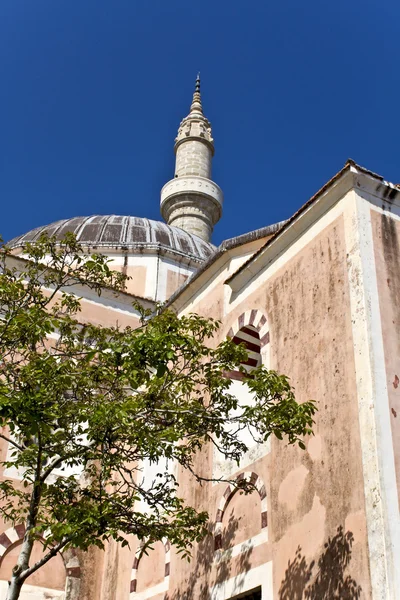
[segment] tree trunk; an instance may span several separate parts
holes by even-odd
[[[20,596],[21,589],[24,582],[20,582],[14,574],[9,582],[9,585],[6,600],[17,600]]]
[[[25,578],[21,578],[21,574],[29,568],[29,563],[33,547],[33,543],[29,536],[28,528],[27,528],[21,548],[17,564],[13,569],[13,572],[9,584],[6,600],[17,600],[19,599],[22,586],[25,581]]]

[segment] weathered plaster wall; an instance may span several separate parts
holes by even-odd
[[[222,548],[227,549],[231,548],[259,534],[261,530],[261,519],[257,517],[261,516],[261,499],[257,492],[247,495],[241,492],[236,492],[229,502],[222,519]],[[256,517],[247,518],[249,514]]]
[[[314,593],[313,599],[323,597],[325,583],[316,578],[318,560],[322,569],[332,568],[344,585],[361,586],[363,599],[371,597],[369,576],[356,386],[343,218],[339,217],[269,279],[227,314],[224,309],[224,291],[222,285],[201,296],[201,301],[184,307],[223,320],[223,336],[243,312],[255,308],[269,316],[271,366],[290,376],[299,400],[313,398],[318,400],[319,411],[316,418],[315,436],[307,441],[307,451],[287,447],[284,443],[272,440],[272,452],[246,468],[258,474],[266,484],[268,508],[268,541],[210,566],[210,558],[213,554],[212,541],[206,539],[197,551],[191,566],[179,565],[179,576],[172,569],[171,584],[172,598],[186,598],[184,590],[193,585],[193,597],[206,598],[209,589],[239,573],[249,572],[273,559],[274,598],[285,600],[294,597],[300,586]],[[197,488],[186,478],[182,485],[189,500],[207,508],[215,515],[224,490],[222,485]],[[260,517],[252,507],[249,498],[248,513],[243,516],[243,505],[232,535],[239,540],[248,535],[241,531],[240,518],[248,520],[246,526],[254,534]],[[211,457],[206,451],[199,462],[199,468],[210,469]],[[301,565],[306,566],[309,582],[301,578]],[[346,567],[340,548],[346,556]]]
[[[315,428],[315,438],[309,440],[311,452],[303,453],[272,440],[273,474],[271,481],[271,534],[274,541],[274,596],[279,598],[279,589],[288,584],[299,561],[296,551],[300,545],[302,554],[308,562],[321,558],[325,543],[336,535],[340,526],[345,534],[353,534],[355,540],[347,573],[362,587],[365,599],[370,595],[366,535],[364,516],[364,500],[354,363],[343,218],[339,218],[312,241],[305,249],[272,279],[265,298],[266,311],[270,321],[271,367],[289,375],[300,400],[314,398],[319,402]],[[331,562],[340,560],[338,548],[332,548]],[[285,574],[289,559],[293,570]],[[357,529],[346,529],[351,521]]]
[[[166,295],[166,299],[172,296],[172,295],[178,288],[182,286],[188,277],[188,275],[184,273],[177,271],[168,270],[167,275]]]
[[[127,292],[135,295],[141,297],[146,297],[146,278],[147,270],[146,266],[135,265],[137,266],[127,267],[125,273],[129,277],[126,288]],[[124,272],[124,267],[122,267],[120,271]]]
[[[102,575],[104,571],[104,551],[92,546],[86,553],[80,552],[79,555],[81,566],[81,578],[79,600],[94,600],[101,597],[102,579]]]
[[[157,542],[147,554],[144,553],[140,559],[137,571],[137,579],[138,583],[137,588],[137,592],[142,592],[147,588],[159,584],[164,580],[165,572],[165,550],[162,542]]]

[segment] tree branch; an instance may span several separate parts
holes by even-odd
[[[43,557],[33,565],[27,569],[21,572],[20,577],[24,582],[29,576],[40,568],[45,564],[59,552],[72,538],[70,535],[61,542],[55,546],[53,546],[51,550]]]
[[[7,442],[11,444],[15,447],[22,452],[23,450],[24,452],[24,448],[16,442],[10,438],[8,438],[2,434],[0,434],[0,438],[4,439]]]

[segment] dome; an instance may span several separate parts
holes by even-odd
[[[139,217],[111,215],[96,215],[87,217],[77,217],[58,221],[45,226],[39,227],[11,240],[8,244],[11,248],[19,248],[27,242],[34,242],[42,232],[60,239],[68,232],[73,232],[82,246],[100,250],[107,248],[122,248],[127,249],[134,253],[136,249],[141,250],[145,248],[161,248],[200,261],[207,259],[215,250],[214,246],[198,237],[179,228],[161,222]]]

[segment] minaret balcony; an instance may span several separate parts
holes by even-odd
[[[209,179],[198,176],[181,176],[167,182],[163,187],[161,191],[161,210],[163,206],[170,198],[185,194],[192,194],[205,196],[210,199],[222,209],[223,199],[223,193],[220,187]]]

